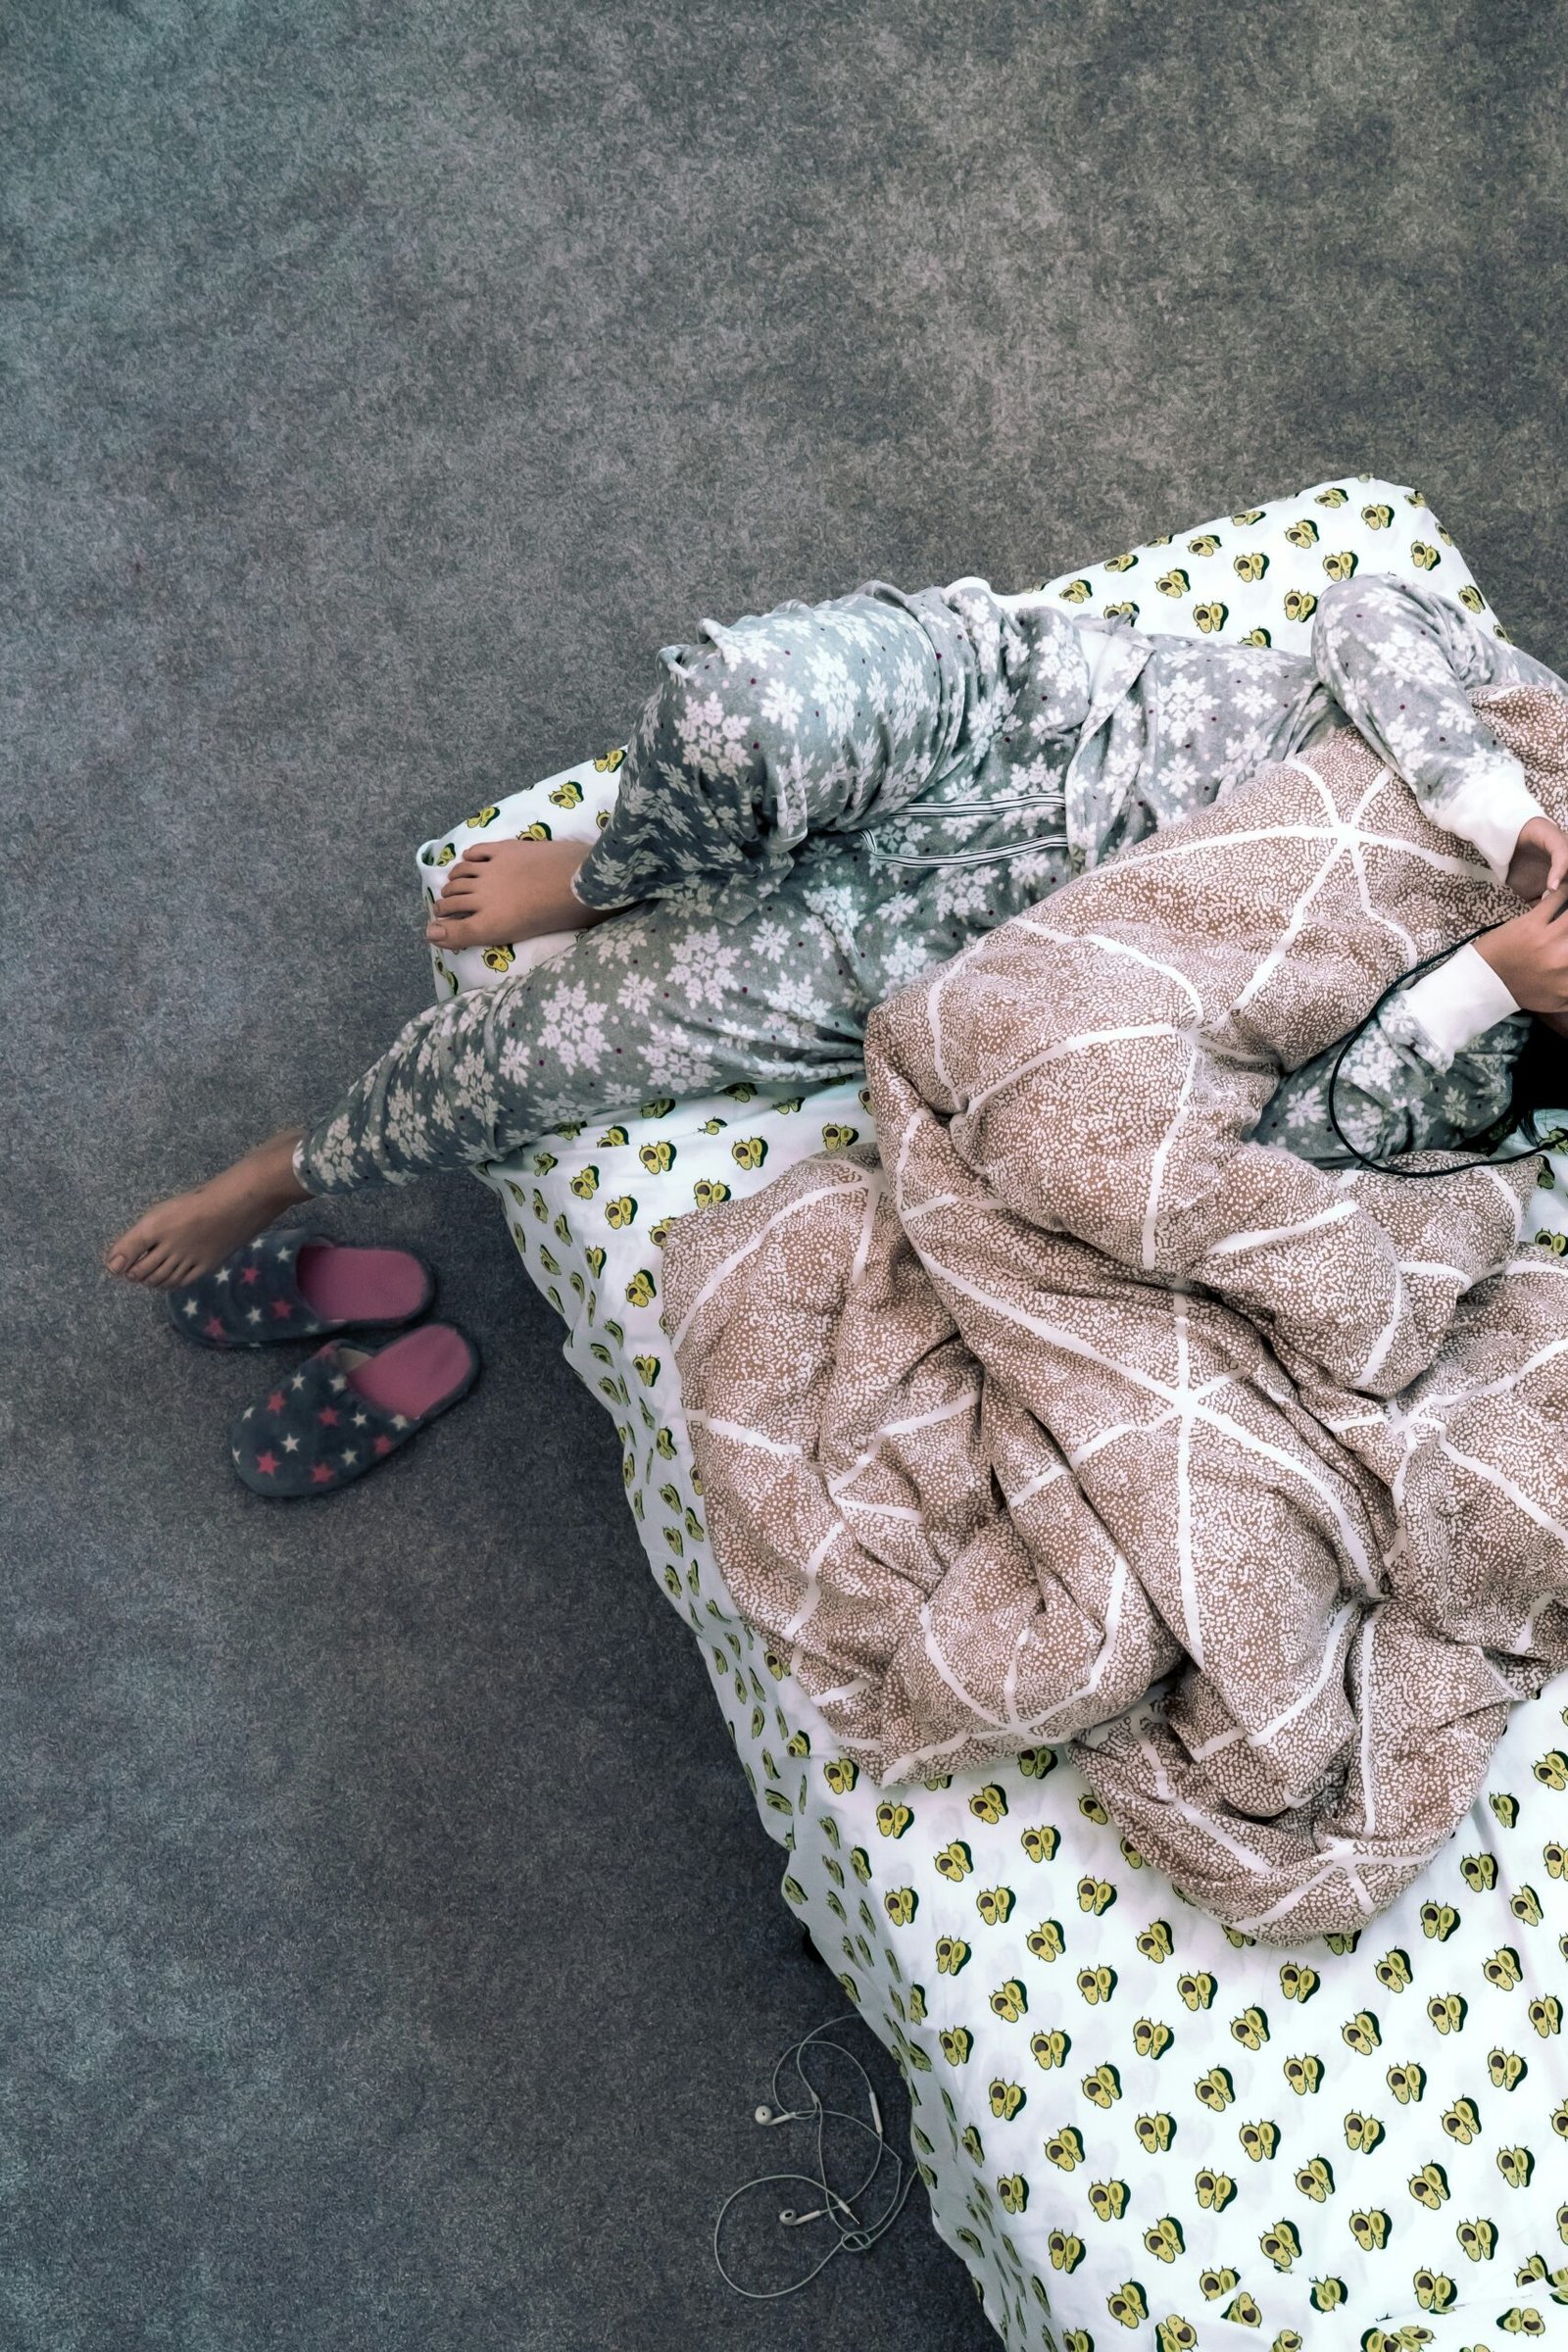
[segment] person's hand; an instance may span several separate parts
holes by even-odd
[[[1498,975],[1521,1007],[1547,1019],[1554,1026],[1568,1011],[1568,887],[1548,890],[1528,911],[1481,935],[1474,943],[1479,954]]]
[[[1532,818],[1521,828],[1507,874],[1508,885],[1518,897],[1530,904],[1568,879],[1568,834],[1546,816]]]

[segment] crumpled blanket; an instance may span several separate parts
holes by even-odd
[[[1433,828],[1402,782],[1348,729],[1072,884],[879,1006],[865,1042],[879,1148],[808,1159],[763,1192],[676,1222],[665,1241],[665,1302],[714,1552],[737,1605],[814,1700],[846,1754],[881,1782],[933,1777],[995,1755],[1078,1740],[1098,1793],[1136,1848],[1234,1929],[1276,1942],[1361,1927],[1416,1875],[1469,1807],[1511,1705],[1568,1663],[1568,1264],[1520,1237],[1540,1160],[1488,1169],[1447,1154],[1435,1181],[1325,1170],[1249,1138],[1278,1079],[1345,1035],[1416,961],[1517,910],[1467,846]],[[1568,702],[1537,686],[1477,697],[1552,814],[1568,813]]]

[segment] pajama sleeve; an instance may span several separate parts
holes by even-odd
[[[662,679],[645,706],[620,771],[617,805],[572,883],[584,905],[611,909],[701,886],[708,910],[733,921],[777,890],[810,836],[853,833],[893,813],[948,778],[973,771],[1026,683],[1052,706],[1043,715],[1064,732],[1087,710],[1087,666],[1071,617],[1052,610],[1015,611],[976,578],[909,595],[875,580],[844,598],[814,606],[794,602],[727,626],[705,619],[697,643],[662,649]]]
[[[1404,1152],[1447,1148],[1500,1120],[1508,1109],[1515,1062],[1529,1034],[1529,1018],[1473,945],[1465,945],[1443,964],[1394,997],[1350,1047],[1335,1080],[1338,1045],[1288,1076],[1271,1099],[1255,1137],[1321,1164],[1355,1164],[1330,1115],[1330,1094],[1342,1136],[1368,1157],[1383,1161]]]
[[[1435,1061],[1444,1066],[1500,1021],[1510,1018],[1521,1009],[1508,987],[1472,942],[1467,942],[1444,962],[1405,989],[1396,1001],[1402,1019],[1432,1052]]]
[[[1477,848],[1498,882],[1504,880],[1522,825],[1543,813],[1516,757],[1504,750],[1470,701],[1470,690],[1512,677],[1521,664],[1506,646],[1445,596],[1386,574],[1339,582],[1323,594],[1314,621],[1310,653],[1319,681],[1387,762],[1408,782],[1432,821]]]

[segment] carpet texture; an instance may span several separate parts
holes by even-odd
[[[978,2352],[992,2341],[961,2270],[913,2209],[882,2248],[772,2307],[733,2300],[707,2248],[718,2199],[780,2150],[750,2122],[775,2051],[837,2007],[836,1988],[803,1951],[694,1647],[650,1579],[622,1505],[612,1427],[569,1374],[486,1196],[465,1179],[332,1205],[335,1232],[419,1247],[488,1364],[474,1396],[375,1478],[327,1505],[268,1506],[230,1478],[221,1433],[276,1357],[200,1355],[96,1269],[101,1243],[142,1205],[325,1102],[429,995],[408,852],[456,815],[621,736],[652,680],[652,653],[696,624],[882,576],[912,587],[977,569],[1008,589],[1209,512],[1363,467],[1425,489],[1520,643],[1568,664],[1558,372],[1565,330],[1563,14],[1515,0],[1217,11],[1180,0],[858,0],[858,5],[463,0],[392,10],[351,0],[15,0],[0,24],[6,914],[1,1062],[16,1148],[3,1193],[6,1637],[0,1644],[0,2345],[23,2352],[292,2349]]]

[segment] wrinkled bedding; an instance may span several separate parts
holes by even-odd
[[[1556,2185],[1568,2108],[1561,2016],[1568,1997],[1568,1751],[1562,1744],[1568,1675],[1516,1707],[1466,1824],[1368,1935],[1303,1939],[1287,1952],[1252,1941],[1195,1908],[1116,1831],[1071,1751],[1042,1748],[883,1791],[857,1770],[776,1650],[737,1617],[709,1544],[662,1309],[661,1232],[693,1199],[758,1192],[797,1159],[872,1135],[868,1106],[850,1080],[792,1099],[760,1092],[628,1106],[618,1121],[544,1139],[484,1173],[528,1282],[564,1322],[565,1355],[621,1439],[628,1502],[656,1583],[694,1641],[761,1824],[779,1846],[783,1895],[909,2085],[913,2149],[934,2227],[968,2267],[990,2321],[1018,2352],[1079,2352],[1116,2342],[1223,2342],[1452,2352],[1516,2334],[1561,2346],[1568,2324],[1568,2212]],[[1220,634],[1303,644],[1324,561],[1302,520],[1333,514],[1329,551],[1415,579],[1435,575],[1492,626],[1496,619],[1457,548],[1415,490],[1348,476],[1248,511],[1243,546],[1269,556],[1263,578],[1234,569],[1238,527],[1219,515],[1181,535],[1184,595],[1172,598],[1170,539],[1059,577],[1051,590],[1068,609],[1110,610],[1147,577],[1160,627]],[[472,842],[541,825],[590,838],[614,792],[613,753],[543,778],[416,849],[417,879]],[[1568,1161],[1535,1198],[1529,1225],[1568,1252]],[[477,950],[432,960],[437,991],[499,984]],[[698,1842],[688,1855],[698,1911],[715,1898]],[[683,1782],[659,1793],[674,1809],[692,1801]],[[1150,2316],[1133,2334],[1134,2286]],[[714,2201],[734,2176],[717,2166]]]
[[[805,1160],[766,1191],[677,1222],[665,1237],[665,1305],[715,1553],[740,1613],[783,1653],[850,1757],[888,1783],[1094,1733],[1094,1787],[1127,1835],[1193,1900],[1266,1941],[1355,1930],[1412,1881],[1469,1808],[1511,1707],[1568,1660],[1568,1268],[1518,1235],[1539,1164],[1453,1168],[1435,1182],[1326,1171],[1248,1140],[1276,1082],[1351,1028],[1401,971],[1512,910],[1475,855],[1430,824],[1403,784],[1349,731],[1076,883],[881,1006],[867,1035],[867,1075],[881,1152]],[[1489,715],[1554,814],[1568,808],[1568,704],[1538,689],[1489,696]]]

